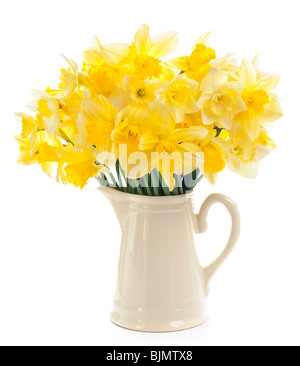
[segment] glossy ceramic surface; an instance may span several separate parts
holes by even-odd
[[[122,229],[122,237],[117,286],[111,318],[114,323],[122,327],[134,330],[153,332],[163,332],[187,329],[201,324],[207,320],[206,297],[208,293],[208,282],[215,271],[222,263],[230,253],[239,236],[240,226],[239,214],[235,203],[225,196],[217,194],[209,196],[202,206],[198,215],[194,213],[192,203],[192,196],[188,195],[164,197],[151,197],[135,195],[120,192],[110,188],[101,187],[100,191],[106,196],[114,208]],[[231,234],[226,248],[216,261],[204,268],[200,265],[195,248],[194,233],[202,233],[206,231],[206,218],[210,207],[217,202],[223,203],[231,215],[233,224]]]

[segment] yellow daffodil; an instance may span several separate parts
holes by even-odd
[[[108,98],[111,94],[118,86],[122,79],[119,76],[119,69],[110,65],[106,62],[102,56],[101,51],[102,46],[100,42],[96,36],[95,39],[95,46],[83,52],[84,63],[84,67],[89,77],[88,85],[89,84],[90,91],[96,95],[100,94]]]
[[[68,58],[63,55],[64,59],[66,60],[69,65],[69,69],[61,69],[61,84],[60,82],[59,87],[63,92],[63,97],[66,98],[70,96],[78,87],[79,90],[83,87],[88,85],[88,76],[86,72],[80,72],[77,64],[73,60],[69,60]]]
[[[226,73],[217,69],[213,68],[209,72],[201,84],[200,88],[202,92],[202,94],[198,101],[198,104],[202,112],[202,117],[203,123],[207,125],[216,124],[221,127],[228,129],[230,129],[232,121],[235,115],[245,110],[246,108],[243,100],[241,96],[241,93],[244,87],[243,85],[235,82],[228,82]]]
[[[148,25],[143,24],[136,33],[132,43],[116,43],[103,46],[96,36],[92,47],[83,52],[83,65],[81,70],[76,62],[63,56],[68,66],[62,69],[57,87],[33,91],[35,100],[27,106],[33,114],[17,113],[22,125],[20,136],[16,137],[20,150],[18,162],[23,165],[39,164],[48,176],[56,168],[56,181],[83,188],[91,178],[97,177],[99,182],[129,193],[148,194],[183,194],[194,187],[183,184],[185,178],[198,182],[204,176],[214,185],[219,173],[228,165],[229,169],[251,179],[256,175],[259,161],[276,147],[266,130],[267,124],[283,116],[278,96],[273,92],[279,81],[279,77],[260,71],[258,56],[251,63],[244,59],[240,67],[230,54],[217,58],[214,50],[206,45],[210,33],[198,38],[190,54],[167,62],[164,57],[177,48],[178,34],[174,32],[165,32],[151,39]],[[142,186],[152,178],[161,186],[157,189]],[[126,182],[127,186],[123,188],[122,183]]]
[[[224,150],[227,156],[228,166],[230,170],[248,178],[255,178],[257,174],[257,170],[260,160],[266,156],[276,147],[272,139],[266,135],[265,130],[261,128],[258,138],[253,142],[244,131],[242,126],[235,124],[230,133],[230,138]]]
[[[237,116],[235,121],[242,125],[246,133],[253,142],[259,137],[261,123],[272,122],[282,117],[282,110],[278,98],[272,91],[279,84],[279,77],[276,75],[267,76],[264,74],[260,75],[256,67],[248,61],[244,59],[240,68],[238,76],[239,76],[239,80],[244,86],[242,93],[242,97],[246,107],[246,110]]]
[[[174,32],[165,32],[152,39],[150,37],[148,25],[144,24],[137,32],[131,45],[115,44],[101,47],[101,52],[102,56],[107,63],[112,66],[121,66],[124,70],[124,74],[130,75],[134,75],[142,79],[156,79],[162,81],[170,81],[174,76],[172,71],[165,62],[161,61],[161,58],[171,52],[176,48],[178,41],[178,34]]]
[[[168,108],[171,114],[174,115],[174,119],[178,122],[182,122],[186,113],[193,113],[198,112],[199,108],[195,100],[198,91],[199,85],[195,80],[190,79],[183,75],[177,78],[166,86],[162,94],[163,102]]]
[[[111,135],[111,138],[114,145],[114,152],[122,167],[126,174],[130,175],[129,171],[133,168],[134,164],[130,164],[130,161],[134,161],[137,152],[141,151],[140,146],[142,136],[146,133],[153,133],[165,128],[151,119],[151,110],[147,104],[137,103],[132,103],[122,110],[118,115],[116,121],[116,125]],[[143,172],[146,174],[150,168],[150,161],[149,156],[145,156],[143,164]],[[131,160],[129,155],[133,155]],[[124,146],[126,149],[124,152]]]
[[[40,131],[37,135],[36,139],[33,144],[31,137],[23,138],[16,138],[20,145],[20,152],[18,162],[23,165],[29,165],[39,163],[45,173],[51,177],[51,173],[54,163],[60,163],[60,150],[62,149],[62,145],[59,140],[54,141],[47,136],[44,131]]]
[[[232,58],[233,54],[228,54],[224,56],[216,58],[217,59],[210,61],[210,66],[215,69],[217,69],[221,71],[226,72],[227,76],[227,81],[229,82],[234,81],[238,81],[237,73],[238,73],[239,68],[237,65],[237,60]]]
[[[204,127],[196,126],[185,128],[177,128],[175,123],[168,128],[164,128],[159,131],[154,131],[150,133],[146,133],[140,137],[140,149],[144,151],[149,150],[155,153],[152,162],[151,168],[157,168],[161,174],[165,182],[172,191],[175,185],[174,172],[184,172],[187,174],[193,169],[195,169],[202,164],[202,161],[199,162],[198,157],[195,153],[195,151],[185,150],[185,144],[198,139],[205,139],[208,133],[208,132]],[[184,153],[189,151],[191,154],[189,161],[184,159]],[[167,125],[163,121],[159,121],[161,126]],[[185,162],[185,166],[183,166],[183,162]]]
[[[216,130],[213,129],[209,130],[203,127],[199,127],[206,131],[206,133],[202,135],[194,135],[192,139],[187,143],[183,143],[179,146],[187,152],[190,151],[201,153],[203,154],[203,164],[199,166],[200,169],[206,178],[213,184],[215,184],[217,176],[217,173],[221,172],[226,166],[226,157],[222,147],[218,144],[219,138],[214,138]],[[186,128],[189,129],[190,127]]]
[[[146,103],[150,104],[156,99],[156,95],[159,88],[161,88],[160,84],[151,80],[140,79],[136,77],[132,76],[127,76],[123,78],[122,88],[116,88],[114,92],[110,96],[109,100],[110,100],[116,109],[120,110],[124,108],[129,104],[132,103]]]
[[[190,56],[186,56],[175,59],[168,62],[169,65],[180,70],[180,73],[184,73],[190,78],[194,79],[200,83],[207,74],[211,67],[210,62],[216,59],[216,54],[214,50],[205,44],[209,37],[210,32],[196,40],[194,48]]]
[[[87,91],[83,97],[82,106],[82,111],[81,118],[78,120],[79,136],[77,140],[77,147],[87,148],[87,145],[91,146],[95,146],[98,150],[103,151],[107,150],[110,151],[111,147],[111,141],[110,137],[115,125],[115,122],[118,111],[113,106],[104,96],[100,95],[97,97],[92,97]]]
[[[63,169],[66,175],[66,179],[76,187],[84,188],[87,183],[89,179],[94,178],[101,172],[107,173],[107,168],[101,164],[96,161],[94,155],[85,153],[83,154],[79,152],[75,163],[69,164]]]
[[[74,92],[70,95],[66,97],[63,96],[60,90],[55,90],[48,88],[46,91],[42,91],[34,90],[33,93],[36,99],[36,101],[30,104],[29,108],[35,112],[43,116],[43,122],[44,128],[48,135],[52,135],[57,134],[61,123],[66,122],[65,126],[69,124],[69,126],[73,125],[73,129],[76,129],[75,125],[81,108],[82,94],[81,92]]]

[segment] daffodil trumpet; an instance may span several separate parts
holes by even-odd
[[[22,124],[22,131],[16,138],[20,150],[18,162],[23,165],[40,164],[44,172],[51,176],[56,169],[56,180],[65,184],[72,184],[83,189],[91,178],[96,178],[101,185],[132,194],[152,196],[179,195],[192,191],[204,177],[214,185],[218,175],[227,165],[230,170],[250,179],[255,177],[261,160],[275,148],[275,144],[268,134],[268,125],[282,116],[280,101],[274,90],[279,82],[279,77],[260,71],[258,57],[251,62],[245,59],[239,65],[230,54],[218,58],[215,50],[208,45],[209,33],[199,38],[194,44],[189,55],[166,60],[166,56],[175,50],[178,42],[178,33],[169,31],[151,38],[149,26],[144,24],[135,34],[131,43],[120,43],[103,45],[96,36],[92,47],[83,52],[83,63],[81,69],[74,60],[64,57],[67,66],[61,70],[60,81],[55,89],[48,87],[43,91],[33,90],[34,101],[28,104],[30,114],[16,113]]]

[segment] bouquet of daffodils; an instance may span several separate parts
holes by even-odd
[[[75,62],[64,57],[69,67],[61,70],[60,82],[55,90],[49,87],[44,91],[33,90],[35,101],[27,105],[33,114],[17,113],[22,122],[22,133],[16,138],[20,146],[19,163],[24,165],[39,164],[50,177],[55,167],[57,181],[83,188],[91,178],[97,178],[100,184],[128,193],[158,196],[183,194],[192,190],[200,180],[204,177],[214,184],[218,175],[227,165],[230,170],[248,178],[256,177],[259,161],[276,147],[266,130],[267,124],[281,117],[282,111],[278,98],[273,92],[279,81],[279,77],[259,71],[258,57],[251,62],[244,59],[240,66],[228,55],[218,59],[214,50],[207,45],[209,33],[197,40],[189,55],[167,61],[163,58],[175,49],[178,42],[178,33],[166,32],[151,39],[148,25],[142,25],[135,35],[132,44],[111,44],[104,47],[96,36],[94,46],[83,53],[83,65],[81,71]]]

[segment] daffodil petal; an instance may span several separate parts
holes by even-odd
[[[174,126],[176,122],[174,110],[169,109],[164,103],[158,103],[155,107],[152,112],[152,119],[157,122],[164,126],[168,126],[169,127]]]
[[[150,32],[149,26],[145,24],[144,23],[136,33],[134,39],[134,41],[138,54],[145,54],[148,50],[151,45],[151,40],[149,34],[149,30]]]
[[[240,79],[241,83],[245,86],[246,89],[250,89],[255,86],[257,80],[256,71],[252,64],[246,59],[244,59],[241,66],[240,71]]]
[[[259,72],[259,66],[260,62],[258,54],[252,61],[252,64],[257,73]]]
[[[197,103],[200,109],[209,109],[210,107],[211,97],[212,99],[213,94],[213,90],[212,88],[208,88],[202,93]]]
[[[258,117],[251,115],[247,113],[240,113],[241,117],[240,121],[246,133],[251,140],[254,141],[257,139],[260,133],[260,122],[258,118]]]
[[[207,137],[208,133],[208,131],[206,128],[198,126],[191,126],[193,127],[176,129],[171,133],[169,138],[175,143],[177,144],[185,142],[191,142],[195,140],[203,140]]]
[[[228,130],[231,128],[232,121],[234,117],[234,115],[229,113],[228,114],[219,116],[218,117],[216,121],[217,125],[220,127],[222,127]]]
[[[165,32],[160,34],[153,39],[152,38],[152,43],[147,53],[151,56],[159,58],[164,56],[174,51],[176,48],[179,40],[178,33],[174,32]]]
[[[113,44],[105,46],[102,47],[100,52],[104,60],[111,66],[117,66],[123,62],[129,55],[131,51],[129,45],[127,44],[123,44],[119,43],[117,44]]]
[[[227,77],[226,73],[220,70],[214,68],[209,71],[207,75],[202,82],[200,86],[201,91],[204,91],[209,88],[212,88],[213,90],[214,91],[219,89],[221,85],[227,82]]]
[[[49,135],[53,135],[57,129],[60,123],[60,117],[58,114],[54,114],[50,117],[45,119],[44,123],[45,129],[45,130]]]
[[[210,125],[216,122],[216,116],[207,109],[208,110],[202,110],[202,116],[203,124],[208,125]]]
[[[217,181],[217,173],[211,174],[213,173],[210,173],[204,172],[204,177],[213,185],[215,185]]]
[[[276,88],[280,80],[280,77],[277,75],[272,75],[268,77],[258,80],[258,81],[255,87],[256,90],[260,90],[261,89],[269,92]]]
[[[154,149],[158,142],[159,141],[157,135],[153,133],[149,132],[147,132],[143,134],[140,139],[140,148],[142,151],[145,150]]]
[[[168,82],[172,81],[175,77],[175,75],[173,71],[168,65],[167,63],[163,62],[162,61],[160,65],[161,67],[161,73],[159,77],[159,78],[156,79],[157,82]]]
[[[185,102],[186,103],[181,106],[181,110],[185,113],[196,113],[200,109],[196,102],[195,101],[191,96],[187,96],[187,98]]]
[[[165,62],[171,67],[178,69],[182,71],[186,71],[189,68],[188,63],[189,58],[188,56],[184,56],[168,61]]]
[[[88,65],[99,66],[103,64],[104,60],[102,56],[100,51],[96,49],[90,49],[83,52],[83,58],[84,62],[88,64]]]
[[[124,90],[120,88],[116,88],[110,95],[109,97],[109,101],[113,104],[114,108],[121,110],[126,107],[126,106],[132,102],[131,96],[130,92]]]
[[[212,32],[207,32],[207,33],[198,38],[194,43],[195,47],[198,44],[205,44],[209,38],[211,33]]]
[[[270,104],[267,105],[265,109],[260,116],[261,123],[262,122],[272,122],[276,120],[277,120],[283,116],[283,113],[282,108],[278,99],[279,98],[273,97],[271,100]]]

